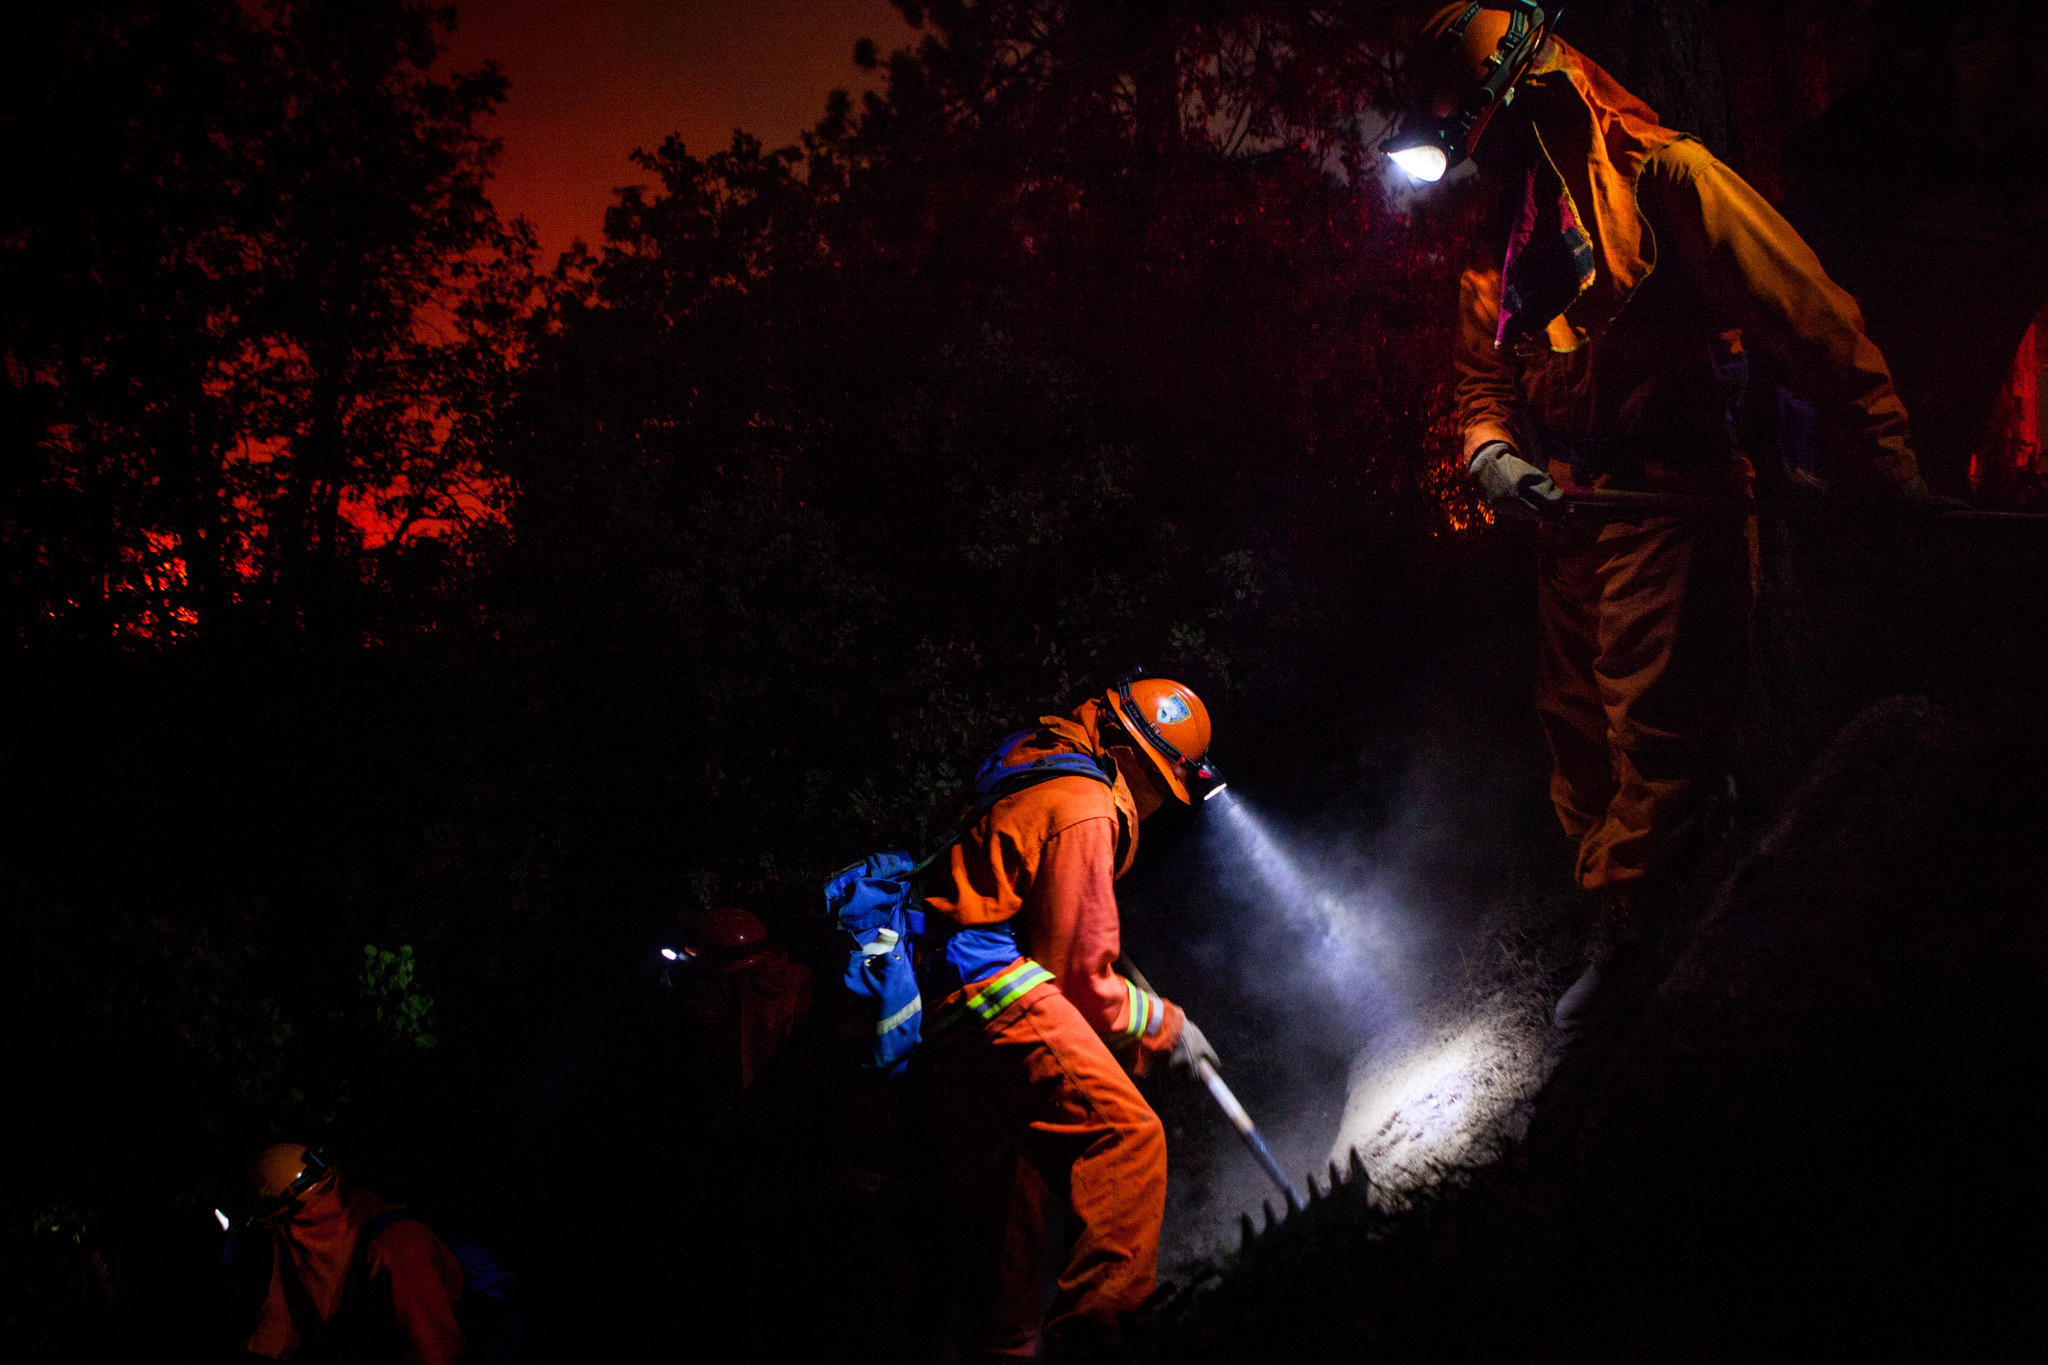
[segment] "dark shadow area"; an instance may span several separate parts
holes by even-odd
[[[854,53],[877,93],[834,97],[800,147],[649,148],[628,168],[601,242],[546,267],[488,199],[500,74],[438,67],[449,14],[414,0],[45,6],[0,49],[0,647],[0,990],[6,1000],[0,1350],[19,1361],[237,1361],[252,1309],[217,1263],[245,1162],[275,1140],[328,1144],[352,1178],[512,1267],[533,1360],[950,1360],[948,1278],[928,1148],[892,1088],[853,1073],[813,1017],[742,1099],[660,956],[688,912],[742,905],[823,981],[836,971],[818,890],[836,867],[944,829],[975,761],[1007,730],[1096,694],[1135,663],[1195,687],[1211,709],[1232,801],[1154,819],[1120,895],[1128,953],[1204,1027],[1289,1172],[1319,1171],[1345,1133],[1364,1066],[1427,1036],[1475,993],[1526,1015],[1570,981],[1591,931],[1551,810],[1531,695],[1534,551],[1520,529],[1491,526],[1458,475],[1448,344],[1471,202],[1390,189],[1368,145],[1396,88],[1400,5],[915,5],[916,47]],[[1672,970],[1632,1021],[1571,1052],[1538,1102],[1510,1092],[1509,1156],[1384,1207],[1355,1179],[1233,1260],[1239,1218],[1273,1195],[1203,1091],[1150,1079],[1172,1155],[1164,1296],[1142,1329],[1157,1359],[1724,1358],[1755,1346],[1985,1357],[2021,1321],[2039,1198],[2026,1076],[2040,1036],[2045,536],[2029,526],[1848,518],[1767,526],[1735,827],[1683,895]],[[1782,4],[1602,4],[1597,53],[1718,148],[1817,186],[1812,230],[1923,392],[1943,476],[1962,487],[1975,424],[2040,296],[2034,12],[1993,5],[1980,25],[1921,24],[1891,57],[1946,100],[1889,197],[1872,162],[1828,153],[1896,114],[1879,93],[1842,101],[1807,164],[1775,153],[1801,110],[1760,53],[1813,51]],[[1958,178],[1935,182],[1929,140],[1984,128]],[[1970,251],[1914,225],[1962,202]]]

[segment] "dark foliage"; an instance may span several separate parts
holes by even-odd
[[[445,596],[466,556],[445,532],[494,515],[501,500],[479,451],[530,252],[530,238],[500,225],[483,191],[493,150],[473,125],[504,96],[494,69],[439,80],[429,72],[447,17],[419,3],[369,4],[54,6],[24,16],[9,44],[0,123],[7,145],[4,276],[8,467],[0,529],[7,634],[19,647],[98,641],[119,647],[195,640],[219,648],[252,631],[274,639],[305,631],[337,645],[380,639],[461,610]]]
[[[800,940],[821,874],[864,849],[917,838],[945,815],[965,763],[996,735],[1139,661],[1197,682],[1228,723],[1385,629],[1391,583],[1468,516],[1445,498],[1443,383],[1453,229],[1392,206],[1366,171],[1367,104],[1386,90],[1385,13],[1292,4],[930,7],[919,48],[887,57],[883,94],[833,103],[800,149],[656,147],[607,219],[604,248],[536,276],[524,225],[501,225],[483,194],[492,152],[476,124],[505,92],[498,74],[435,75],[443,12],[391,5],[77,6],[30,16],[9,48],[4,116],[13,194],[5,211],[6,482],[0,523],[13,668],[7,868],[12,1093],[30,1098],[5,1202],[8,1341],[52,1359],[211,1340],[211,1215],[248,1151],[277,1135],[336,1140],[371,1185],[467,1208],[535,1274],[543,1341],[584,1301],[688,1256],[608,1221],[609,1145],[665,1166],[705,1148],[663,1067],[676,1032],[641,963],[683,907],[742,899]],[[522,1225],[485,1192],[500,1181],[526,1190]],[[685,1217],[695,1175],[651,1205]],[[606,1328],[623,1344],[653,1325],[630,1311]]]
[[[1137,661],[1201,688],[1236,779],[1313,794],[1352,783],[1394,700],[1432,715],[1521,715],[1528,642],[1525,547],[1466,535],[1476,514],[1451,485],[1446,336],[1466,206],[1391,199],[1366,150],[1401,74],[1386,52],[1413,6],[1277,0],[909,5],[917,47],[855,53],[885,84],[858,102],[838,94],[800,147],[652,148],[607,218],[604,244],[538,272],[525,226],[496,218],[479,120],[505,95],[498,73],[435,74],[449,14],[409,0],[363,4],[72,4],[22,16],[0,61],[0,139],[13,192],[0,207],[0,570],[7,632],[4,854],[10,1178],[0,1196],[0,1340],[24,1359],[213,1358],[233,1343],[210,1214],[250,1151],[277,1137],[333,1141],[365,1184],[452,1211],[524,1273],[539,1354],[592,1360],[681,1353],[700,1324],[746,1323],[816,1356],[902,1358],[893,1339],[829,1334],[872,1309],[863,1267],[916,1248],[914,1225],[860,1240],[893,1134],[863,1103],[807,1082],[805,1052],[742,1120],[711,1123],[651,953],[686,907],[742,901],[801,946],[821,876],[857,854],[918,839],[947,816],[966,763],[1008,726],[1073,702]],[[1793,708],[1768,732],[1816,745],[1840,718],[1848,670],[1890,678],[1929,610],[1827,656],[1780,651]],[[1137,882],[1129,921],[1184,980],[1202,973],[1172,948],[1178,886]],[[2013,670],[1989,702],[1953,651],[1925,690],[2010,707]],[[1641,31],[1697,33],[1698,6],[1675,6]],[[1867,613],[1849,588],[1795,607]],[[1186,831],[1146,830],[1155,863]]]

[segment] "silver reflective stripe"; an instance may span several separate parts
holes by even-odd
[[[877,1026],[877,1035],[885,1035],[906,1022],[922,1010],[921,997],[914,997],[911,1001],[898,1011],[884,1019]]]

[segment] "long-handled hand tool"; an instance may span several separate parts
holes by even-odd
[[[1248,1113],[1234,1095],[1211,1062],[1204,1058],[1195,1062],[1195,1071],[1267,1175],[1296,1208],[1306,1204],[1299,1191],[1294,1187],[1273,1155]],[[1119,956],[1116,969],[1141,989],[1156,995],[1146,978],[1126,956]]]
[[[1600,488],[1563,494],[1564,514],[1572,518],[1625,519],[1641,516],[1731,517],[1772,516],[1804,521],[1847,521],[1886,516],[1919,519],[1920,515],[1903,509],[1869,504],[1844,503],[1818,499],[1761,501],[1737,497]],[[1983,510],[1961,507],[1943,511],[1931,510],[1923,516],[1928,523],[1949,524],[2048,525],[2048,514]]]

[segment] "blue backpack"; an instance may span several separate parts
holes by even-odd
[[[861,1066],[888,1074],[900,1073],[926,1033],[922,994],[945,995],[1014,961],[1020,956],[1010,923],[960,928],[944,917],[912,908],[915,879],[956,843],[1003,797],[1058,776],[1082,776],[1113,786],[1114,768],[1086,754],[1060,751],[1007,769],[1003,762],[1019,745],[1040,732],[1034,728],[1009,734],[981,763],[972,782],[974,804],[922,861],[901,850],[874,854],[834,875],[824,886],[827,911],[849,942],[840,985],[855,1055]],[[1015,981],[997,981],[1005,1003],[1052,976],[1028,962]]]

